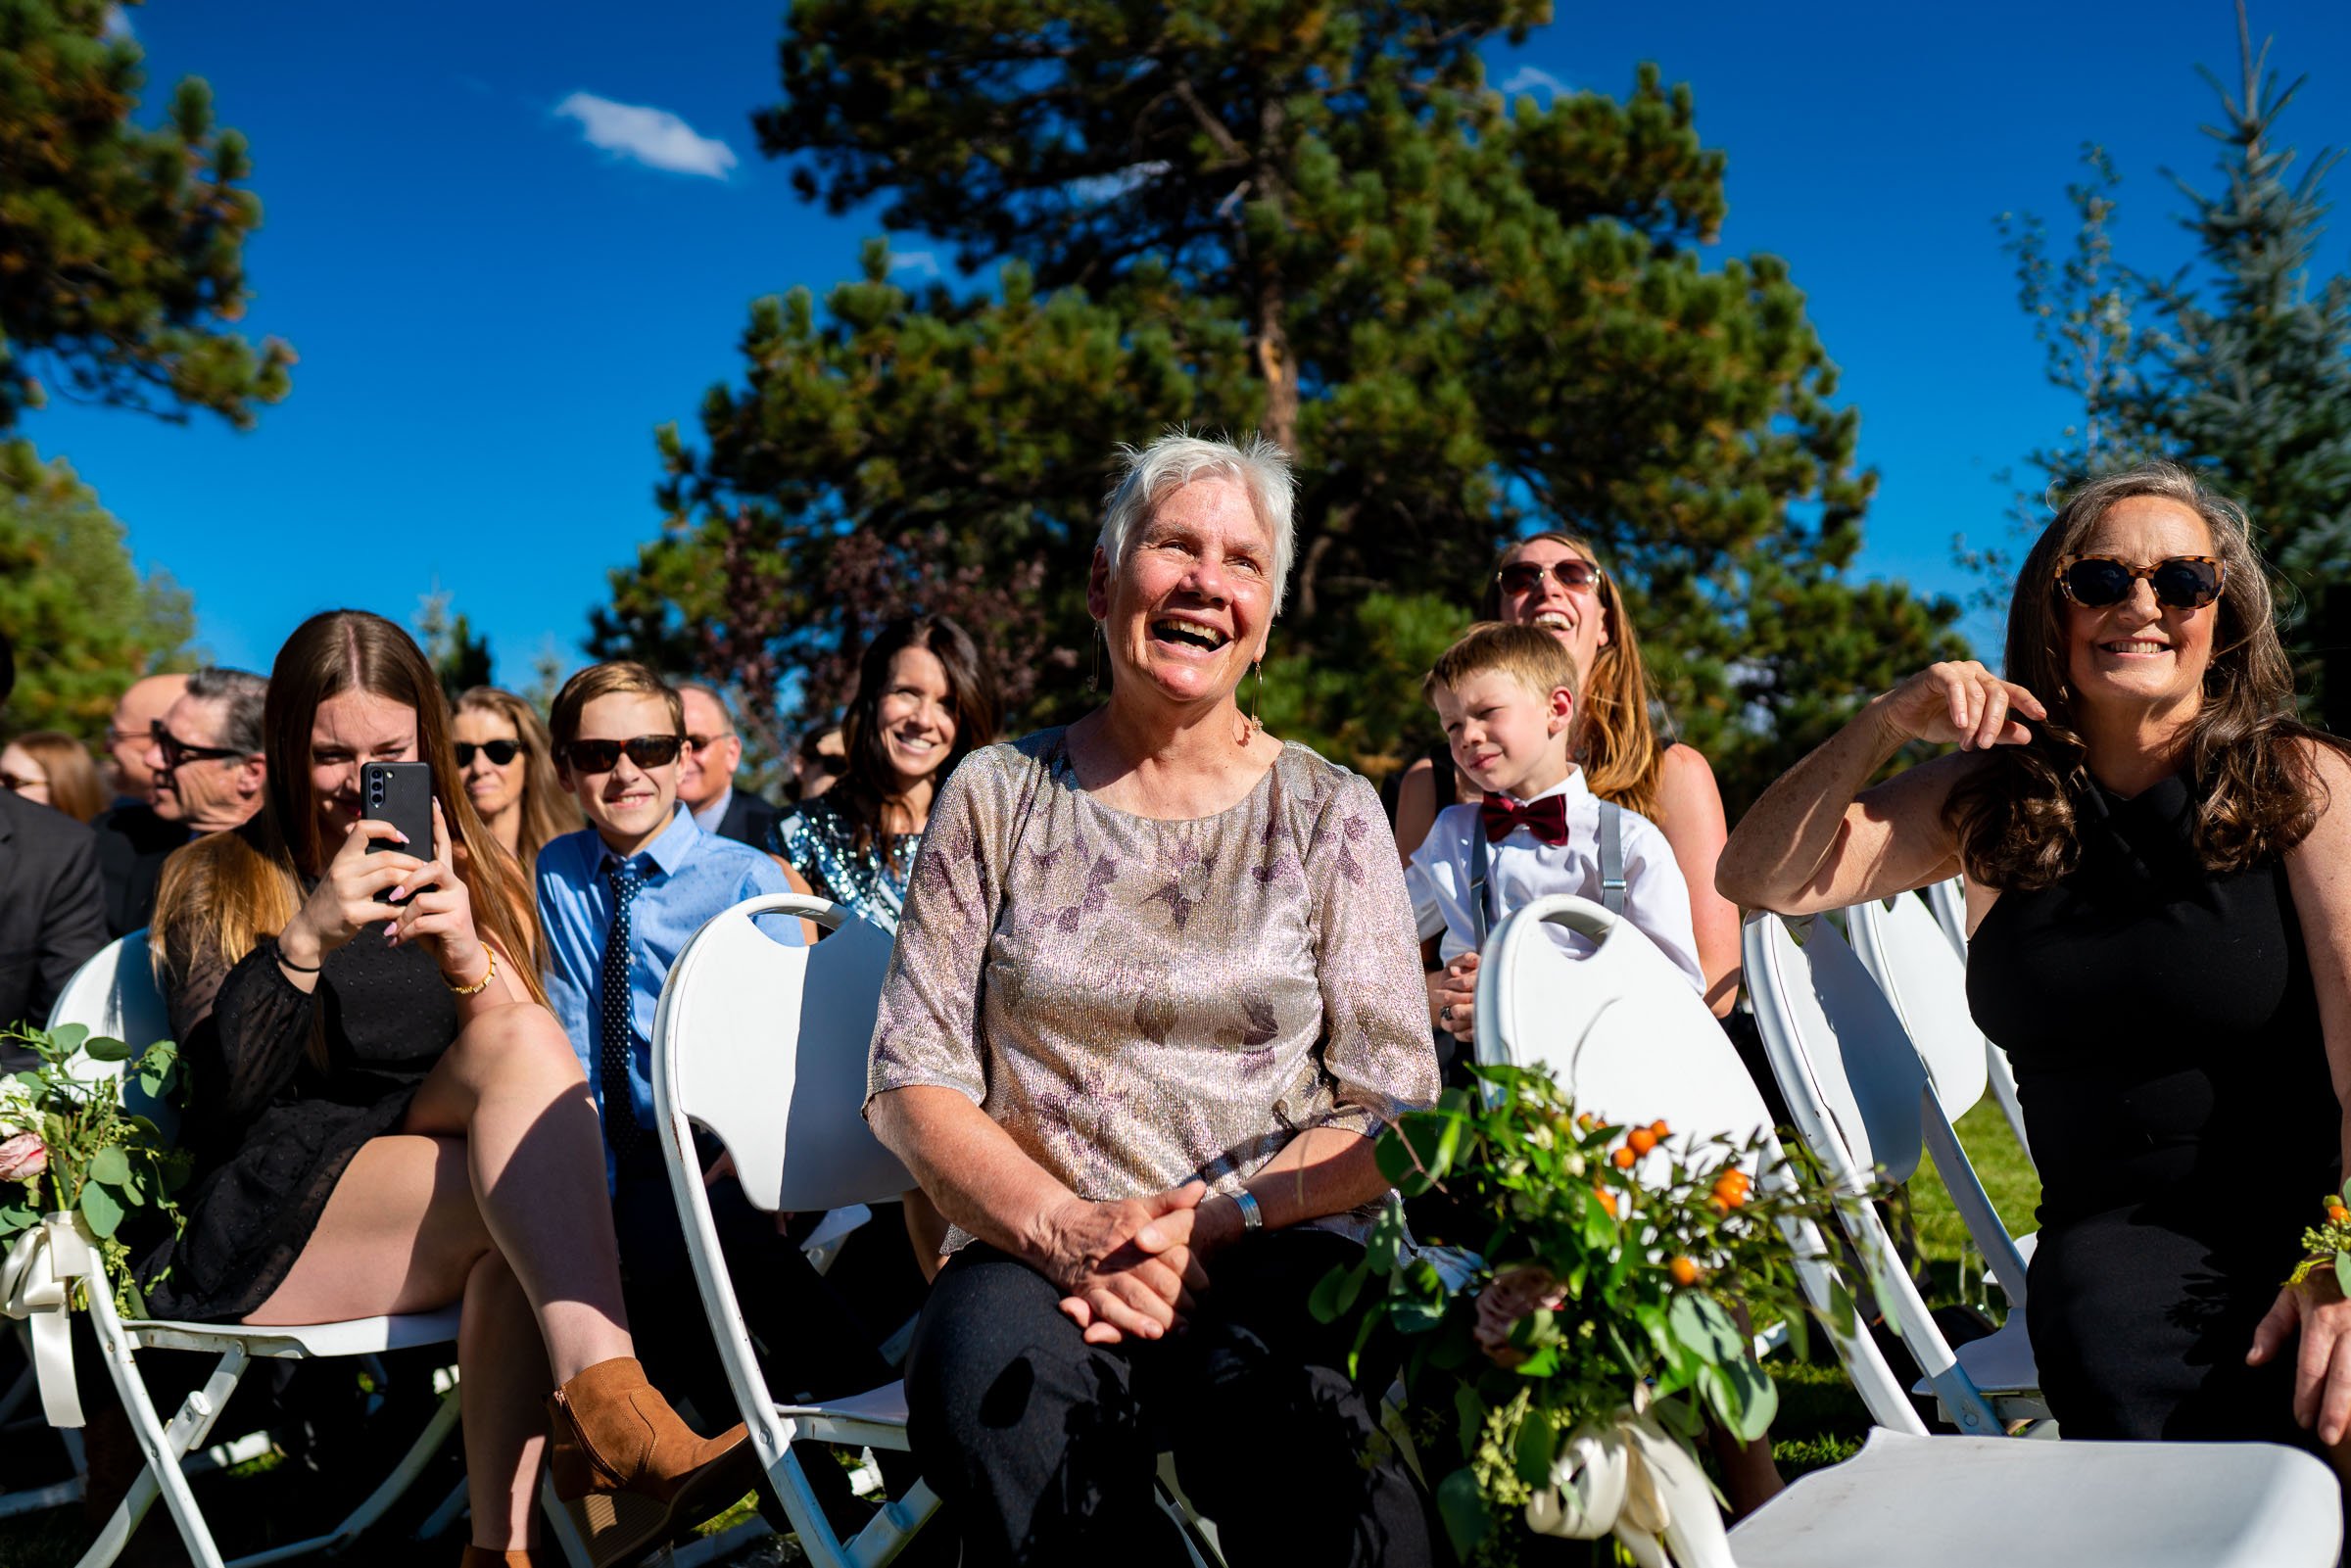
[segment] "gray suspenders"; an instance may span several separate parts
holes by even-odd
[[[1599,860],[1602,882],[1602,903],[1612,916],[1622,917],[1627,898],[1622,838],[1622,807],[1606,799],[1599,803]],[[1472,823],[1469,892],[1476,943],[1481,952],[1488,934],[1490,919],[1490,900],[1488,890],[1488,843],[1482,823]]]

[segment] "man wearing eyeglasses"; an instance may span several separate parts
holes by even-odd
[[[734,777],[741,764],[744,746],[721,698],[712,688],[696,683],[675,683],[683,704],[686,733],[679,773],[678,795],[703,831],[764,850],[769,832],[781,815],[777,808],[755,794],[734,788]]]
[[[148,803],[152,792],[152,774],[145,760],[153,727],[188,688],[191,677],[180,672],[148,676],[133,682],[115,706],[105,737],[110,763],[111,784],[118,805]]]
[[[248,671],[210,667],[179,679],[180,693],[151,722],[138,761],[148,781],[148,803],[122,802],[95,820],[110,932],[120,935],[148,925],[165,860],[193,837],[241,826],[261,808],[264,784],[263,726],[267,681]]]

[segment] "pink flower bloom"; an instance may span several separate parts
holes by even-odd
[[[0,1181],[26,1181],[42,1175],[47,1167],[47,1150],[41,1138],[30,1131],[15,1134],[0,1142]]]

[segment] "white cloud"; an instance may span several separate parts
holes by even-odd
[[[1068,182],[1065,188],[1074,199],[1088,206],[1104,204],[1128,194],[1153,179],[1169,171],[1171,166],[1165,161],[1147,161],[1128,166],[1111,174],[1080,177]]]
[[[1516,95],[1538,89],[1552,97],[1568,94],[1571,90],[1567,84],[1552,73],[1534,66],[1521,64],[1501,85],[1500,91],[1507,95]]]
[[[676,115],[657,108],[621,104],[584,92],[574,92],[554,108],[555,116],[577,119],[588,143],[656,169],[724,180],[739,160],[723,141],[701,136]]]
[[[941,278],[942,271],[933,252],[926,250],[900,252],[892,250],[889,259],[889,271],[893,274],[901,272],[912,272],[931,279]]]

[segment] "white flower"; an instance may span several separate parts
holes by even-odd
[[[0,1078],[0,1139],[21,1132],[38,1130],[42,1124],[42,1115],[38,1098],[20,1076],[12,1074]]]

